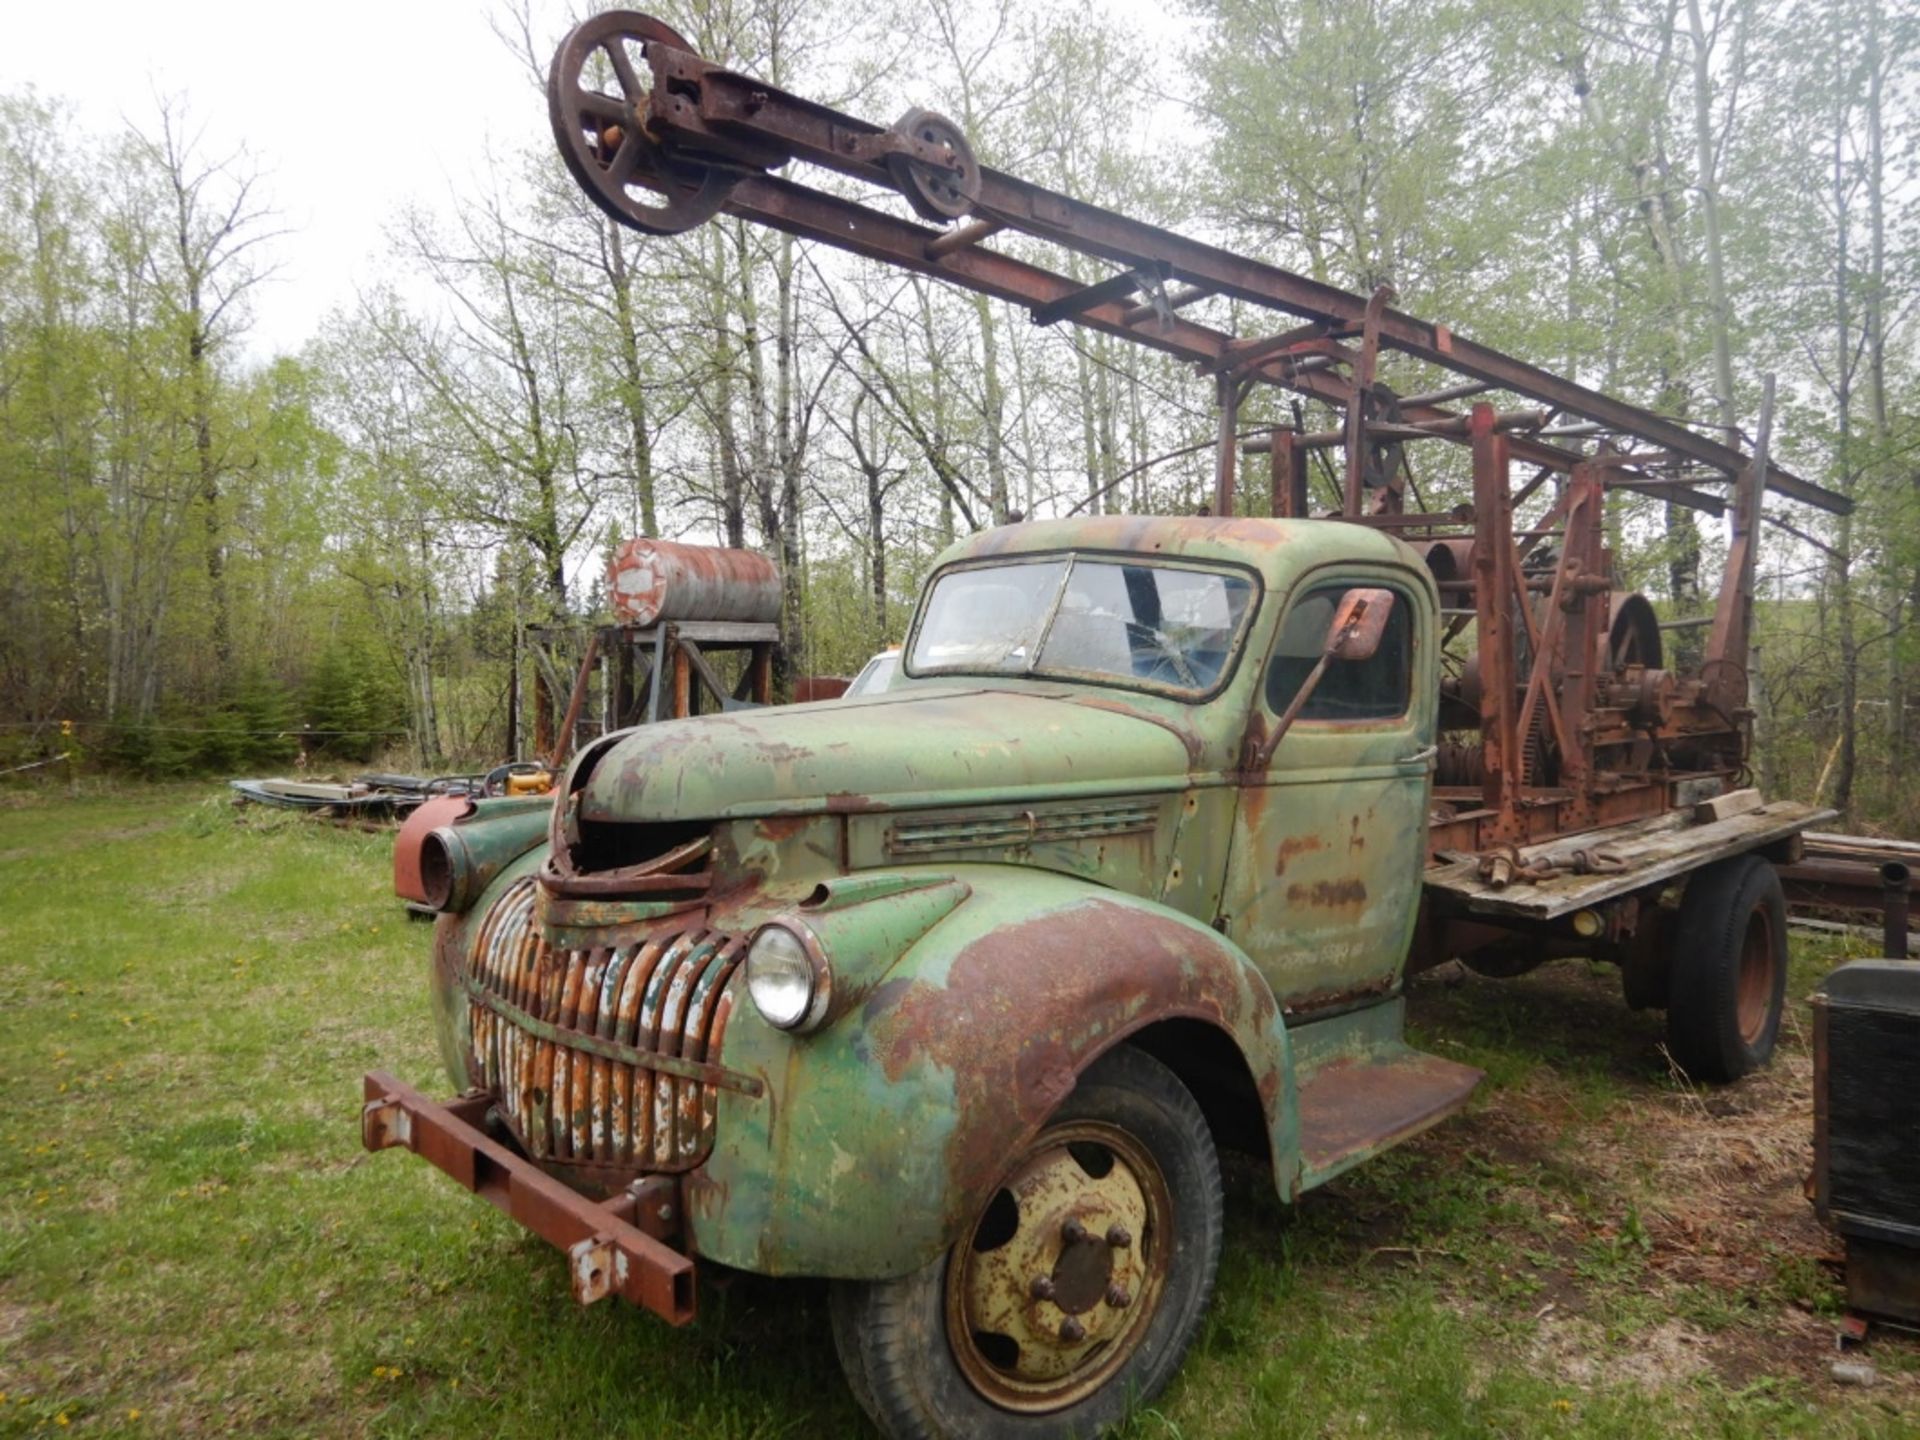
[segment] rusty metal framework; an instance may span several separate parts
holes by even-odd
[[[615,220],[649,234],[677,234],[722,212],[1028,308],[1036,326],[1068,322],[1174,355],[1214,380],[1219,414],[1212,513],[1240,509],[1242,460],[1265,456],[1273,517],[1309,516],[1309,457],[1327,458],[1339,495],[1330,517],[1393,531],[1425,554],[1447,604],[1446,643],[1458,647],[1445,686],[1432,848],[1436,855],[1496,850],[1688,807],[1742,775],[1749,737],[1748,672],[1755,561],[1766,491],[1840,514],[1851,502],[1774,464],[1769,453],[1770,381],[1751,453],[1393,309],[1387,287],[1366,298],[981,166],[953,122],[919,108],[887,127],[844,114],[704,60],[666,24],[631,12],[605,12],[573,31],[556,56],[549,79],[550,114],[565,163],[588,194]],[[1631,492],[1731,518],[1732,541],[1712,617],[1697,665],[1667,666],[1661,623],[1644,597],[1615,594],[1606,527],[1607,497]],[[1429,440],[1469,449],[1473,500],[1445,512],[1424,510],[1406,447]],[[1256,383],[1332,406],[1342,423],[1319,433],[1297,424],[1242,444],[1240,408]],[[798,161],[904,197],[916,219],[774,173]],[[1001,234],[1043,241],[1110,269],[1091,285],[992,246]],[[1216,296],[1292,322],[1266,335],[1238,336],[1185,313]],[[1397,394],[1378,374],[1389,353],[1442,369],[1456,378],[1420,394]],[[1535,521],[1516,519],[1529,500],[1545,508]]]
[[[556,766],[579,746],[600,735],[635,725],[772,703],[773,661],[781,636],[773,623],[675,620],[652,625],[528,626],[526,631],[532,667],[533,749],[542,756],[553,755]],[[724,677],[724,655],[738,655],[736,682]]]

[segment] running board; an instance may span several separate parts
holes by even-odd
[[[1484,1075],[1479,1069],[1402,1047],[1383,1055],[1340,1057],[1322,1065],[1302,1082],[1298,1097],[1302,1190],[1321,1184],[1375,1154],[1434,1125],[1463,1106]]]

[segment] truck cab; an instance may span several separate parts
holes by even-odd
[[[1411,549],[1372,529],[1321,522],[1110,518],[1004,527],[961,544],[936,567],[910,637],[900,694],[927,694],[965,680],[1129,716],[1179,735],[1186,763],[1161,762],[1164,783],[1179,783],[1182,807],[1166,839],[1136,867],[1113,870],[1096,851],[1095,878],[1170,905],[1226,935],[1257,967],[1290,1023],[1390,995],[1411,937],[1423,866],[1438,684],[1434,629],[1438,602],[1430,573]],[[1383,591],[1390,606],[1380,644],[1366,658],[1332,661],[1276,746],[1275,730],[1320,658],[1339,602],[1358,590]],[[1012,862],[1049,864],[1046,853],[1031,850]]]

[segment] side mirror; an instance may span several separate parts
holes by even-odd
[[[1346,661],[1362,661],[1372,658],[1378,649],[1390,618],[1395,599],[1393,592],[1378,588],[1356,588],[1346,592],[1337,607],[1329,629],[1325,652],[1329,658]],[[1316,683],[1319,675],[1317,670],[1309,683]]]
[[[1336,607],[1319,660],[1306,677],[1258,754],[1255,768],[1263,770],[1302,708],[1318,687],[1332,661],[1366,661],[1377,653],[1397,598],[1392,591],[1381,588],[1356,588],[1347,590]]]

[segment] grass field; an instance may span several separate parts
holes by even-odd
[[[870,1434],[837,1375],[821,1286],[754,1280],[703,1288],[701,1321],[682,1333],[618,1306],[574,1307],[557,1256],[429,1168],[401,1154],[364,1155],[356,1138],[359,1075],[376,1064],[440,1092],[424,1006],[425,928],[407,923],[387,887],[388,838],[260,812],[237,813],[209,787],[0,797],[0,1433],[756,1437]],[[1470,1112],[1286,1210],[1250,1163],[1230,1167],[1227,1253],[1213,1314],[1175,1386],[1131,1427],[1133,1437],[1312,1435],[1913,1435],[1920,1432],[1920,1344],[1884,1331],[1865,1349],[1878,1383],[1846,1389],[1829,1378],[1838,1285],[1800,1186],[1811,1152],[1804,996],[1835,954],[1797,954],[1788,1031],[1773,1071],[1728,1091],[1696,1093],[1668,1077],[1657,1016],[1628,1013],[1610,976],[1565,962],[1511,983],[1439,971],[1411,987],[1420,1042],[1490,1074]]]

